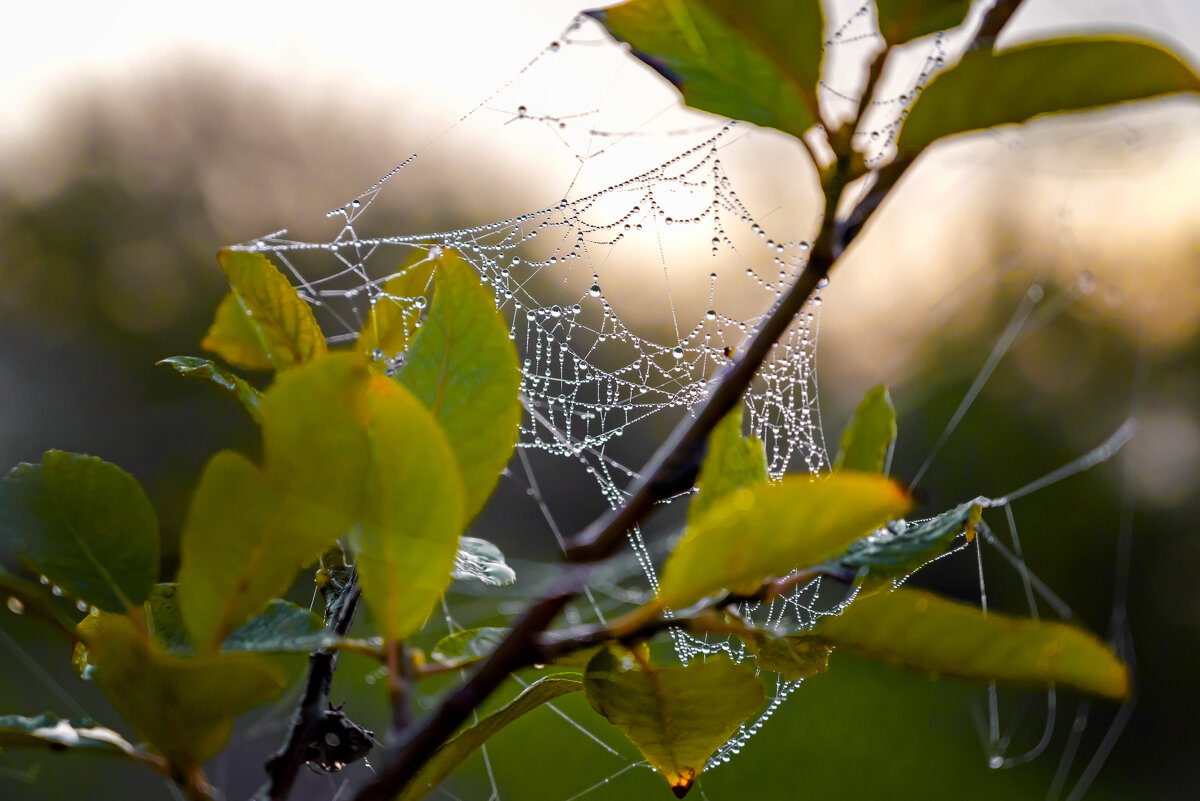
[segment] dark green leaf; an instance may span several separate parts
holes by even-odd
[[[75,622],[63,613],[48,587],[14,576],[0,567],[0,598],[11,613],[27,615],[49,625],[70,639],[75,639]]]
[[[432,278],[437,254],[428,249],[418,247],[383,286],[381,294],[373,300],[372,308],[359,334],[356,348],[369,358],[390,359],[409,350],[418,328],[417,323],[433,292]]]
[[[311,360],[326,353],[326,343],[309,305],[299,297],[296,290],[264,254],[241,251],[223,250],[218,254],[218,260],[233,290],[220,305],[214,322],[202,344],[203,348],[215,352],[231,364],[251,369],[271,369],[279,371]]]
[[[491,737],[510,723],[545,703],[563,695],[579,691],[583,686],[582,680],[577,676],[566,674],[548,675],[528,687],[515,699],[463,731],[440,747],[396,799],[396,801],[417,801],[430,793],[467,757],[481,746]]]
[[[503,553],[492,543],[479,538],[462,536],[459,541],[458,551],[456,555],[452,577],[459,580],[472,579],[491,586],[505,586],[516,582],[516,572],[506,563]]]
[[[443,250],[436,260],[436,289],[429,316],[413,341],[401,378],[405,386],[429,409],[446,434],[458,464],[465,493],[465,520],[472,520],[490,496],[515,447],[522,410],[519,399],[520,373],[516,350],[508,335],[508,324],[497,309],[491,291],[484,287],[474,269],[453,250]]]
[[[1140,41],[1096,37],[1037,42],[1022,45],[1000,53],[969,51],[957,66],[937,76],[927,87],[904,122],[897,144],[902,157],[912,158],[929,144],[943,136],[1005,124],[1022,122],[1040,114],[1087,109],[1171,93],[1200,90],[1200,78],[1177,57],[1154,45]]]
[[[135,753],[134,746],[113,730],[84,723],[73,723],[45,712],[35,717],[8,715],[0,716],[0,751],[11,749],[44,749],[54,751],[70,750],[82,753],[129,758]]]
[[[881,385],[869,390],[857,409],[854,420],[843,432],[839,449],[832,468],[854,470],[871,473],[882,473],[885,465],[887,453],[897,434],[897,428],[895,411],[886,387]]]
[[[835,562],[847,571],[858,571],[866,567],[878,580],[906,575],[947,550],[950,544],[968,526],[978,521],[983,504],[989,503],[988,499],[978,498],[952,509],[932,519],[915,524],[907,524],[901,520],[893,521],[852,544]]]
[[[81,627],[88,639],[88,659],[95,667],[92,676],[114,706],[138,734],[182,772],[194,770],[221,750],[230,735],[235,716],[278,695],[284,687],[283,675],[260,656],[251,654],[222,654],[196,658],[184,658],[162,652],[129,617],[102,613],[89,617]]]
[[[844,471],[817,480],[805,475],[789,475],[777,484],[752,486],[722,498],[695,525],[690,525],[663,567],[657,599],[665,606],[680,608],[723,588],[735,587],[771,576],[784,576],[793,570],[819,564],[844,551],[848,545],[889,520],[901,516],[911,505],[908,495],[894,483],[880,476]]]
[[[177,356],[161,360],[157,364],[171,366],[182,375],[198,378],[213,384],[233,395],[257,423],[262,423],[259,391],[243,379],[209,360],[199,357]]]
[[[764,701],[763,686],[749,666],[735,664],[721,654],[685,666],[657,667],[625,655],[619,657],[606,648],[591,660],[584,675],[585,692],[592,707],[625,734],[655,769],[667,780],[677,797],[682,797],[690,788],[712,754],[736,732],[740,724],[761,708]]]
[[[22,463],[13,468],[0,483],[0,537],[13,544],[23,562],[74,598],[108,611],[124,611],[144,602],[158,574],[160,543],[156,515],[138,482],[119,468],[96,457],[52,450],[45,452],[41,464]]]
[[[688,522],[694,525],[715,502],[741,488],[767,483],[767,474],[765,454],[762,442],[756,437],[742,438],[742,408],[740,404],[717,424],[709,438],[708,450],[697,481],[698,495],[691,501],[688,511]]]
[[[615,38],[631,45],[634,55],[661,74],[682,92],[686,104],[694,108],[780,130],[799,137],[819,120],[816,92],[819,79],[824,36],[822,12],[818,0],[779,2],[772,0],[632,0],[609,8],[588,13],[602,23]]]
[[[1131,689],[1127,667],[1093,634],[1064,624],[1016,618],[938,597],[927,592],[900,587],[894,591],[860,595],[841,615],[822,618],[811,634],[837,650],[931,674],[970,680],[991,680],[1022,685],[1065,685],[1118,700],[1127,697]]]
[[[963,22],[970,7],[972,0],[876,0],[879,28],[885,39],[892,46],[929,34],[958,26]]]
[[[249,651],[308,651],[322,646],[324,633],[322,622],[314,615],[293,603],[279,599],[272,599],[266,608],[228,636],[221,645],[222,652]],[[157,584],[145,605],[146,617],[149,629],[157,643],[170,653],[188,654],[193,651],[181,614],[175,584]]]
[[[191,505],[182,536],[179,599],[189,632],[199,653],[215,651],[224,638],[258,612],[272,599],[285,593],[299,568],[316,560],[335,539],[350,529],[358,510],[368,463],[364,394],[368,373],[358,354],[331,355],[280,375],[262,400],[264,469],[231,451],[218,452],[205,469]]]
[[[371,469],[366,482],[363,510],[351,539],[357,555],[356,564],[365,597],[388,640],[402,640],[420,629],[449,584],[464,522],[464,492],[452,448],[431,414],[403,385],[382,376],[371,379],[366,401],[370,420]]]
[[[496,627],[484,627],[461,631],[441,639],[434,647],[430,655],[433,660],[446,666],[459,666],[468,664],[488,655],[504,638],[509,633],[507,629]]]

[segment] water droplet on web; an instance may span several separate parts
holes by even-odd
[[[1004,763],[1004,758],[999,755],[992,755],[988,761],[988,767],[992,769],[999,769],[1003,767]]]
[[[51,593],[57,597],[62,597],[64,593],[61,587],[55,585],[51,587]]]
[[[518,116],[524,117],[527,113],[527,107],[523,105],[520,105],[517,110]]]
[[[87,603],[81,600],[76,602],[76,608],[81,612],[88,612],[89,608]]]
[[[423,296],[418,296],[414,301],[414,306],[418,309],[424,309],[427,304],[427,299]]]
[[[717,316],[715,310],[711,308],[707,310],[705,317],[709,320],[715,320]]]
[[[678,360],[682,359],[684,355],[683,348],[678,346],[673,349],[672,354],[675,359]]]
[[[560,48],[560,43],[556,41],[550,43],[549,48],[551,52],[557,52]]]
[[[822,277],[817,283],[817,288],[820,289],[826,288],[829,284],[829,277]]]
[[[38,581],[43,585],[49,585],[50,581],[48,577],[44,575],[40,575]]]
[[[7,608],[13,613],[19,615],[24,613],[25,607],[22,601],[18,598],[11,596],[7,599]]]
[[[557,318],[561,317],[562,311],[560,306],[555,305],[550,308],[550,317]]]
[[[593,297],[600,297],[602,292],[601,287],[597,284],[593,284],[589,290],[589,294]]]

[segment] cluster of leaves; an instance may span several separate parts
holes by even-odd
[[[138,759],[174,778],[199,797],[208,791],[200,766],[224,746],[236,714],[279,693],[289,676],[277,654],[354,647],[415,678],[462,667],[493,652],[508,632],[482,629],[459,633],[424,655],[395,647],[419,632],[454,576],[504,582],[514,578],[494,545],[461,535],[486,502],[515,447],[520,413],[518,359],[504,320],[470,265],[454,252],[433,245],[388,279],[353,348],[331,353],[309,306],[264,254],[225,250],[218,258],[231,286],[202,345],[234,367],[276,374],[265,393],[217,363],[195,357],[170,358],[166,364],[229,391],[262,427],[262,461],[227,450],[213,456],[200,478],[183,531],[181,566],[175,584],[159,584],[159,536],[154,512],[134,478],[92,456],[48,451],[40,464],[18,464],[0,484],[0,536],[43,584],[0,573],[10,608],[33,613],[71,638],[80,675],[94,679],[150,750],[131,745],[105,728],[46,719],[0,718],[0,747],[85,747]],[[688,791],[712,754],[764,703],[762,668],[794,680],[823,672],[834,649],[941,675],[1039,685],[1061,684],[1116,699],[1129,693],[1128,670],[1098,639],[1076,628],[982,612],[891,581],[975,530],[982,509],[973,501],[915,527],[898,524],[911,506],[909,495],[882,474],[896,419],[885,389],[870,392],[844,435],[832,475],[767,481],[762,444],[743,437],[740,413],[729,414],[713,431],[684,533],[663,567],[657,598],[605,627],[544,633],[525,663],[554,661],[566,671],[538,681],[506,706],[447,740],[408,782],[403,798],[422,797],[474,749],[511,720],[560,694],[584,690],[593,709],[628,736],[679,796]],[[824,21],[818,1],[636,0],[592,14],[679,88],[691,106],[801,135],[822,119],[817,103]],[[1027,45],[1000,53],[978,48],[932,82],[907,117],[896,144],[902,164],[945,135],[1062,111],[1198,88],[1196,76],[1172,56],[1148,44],[1116,39],[1076,39]],[[808,631],[756,630],[736,615],[740,601],[778,596],[822,571],[857,583],[854,602]],[[356,583],[379,625],[383,643],[350,641],[281,599],[303,567],[319,562],[329,628]],[[667,625],[739,637],[756,659],[736,664],[723,656],[670,667],[654,664],[648,642]],[[961,22],[967,1],[879,0],[878,19],[889,46]],[[848,148],[854,129],[824,125],[837,162],[821,168],[831,213],[844,183],[866,174],[865,160]],[[79,623],[63,613],[53,596],[65,595],[90,613]],[[353,570],[345,569],[340,542],[352,554]]]

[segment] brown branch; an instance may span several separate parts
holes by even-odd
[[[392,707],[391,732],[393,739],[398,738],[411,724],[408,704],[411,693],[408,665],[408,656],[403,641],[396,640],[387,642],[385,648],[388,677],[387,683],[390,703]]]
[[[319,649],[309,655],[309,669],[304,690],[289,737],[284,747],[265,764],[270,778],[266,796],[272,801],[282,801],[288,797],[300,769],[307,761],[308,745],[319,721],[323,718],[334,671],[338,660],[338,651],[329,649]],[[344,637],[349,629],[360,595],[355,576],[351,573],[348,584],[339,594],[340,601],[331,629],[340,637]]]

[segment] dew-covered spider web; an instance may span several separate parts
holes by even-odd
[[[493,294],[521,358],[523,416],[518,449],[492,507],[470,533],[483,537],[507,515],[522,515],[522,545],[504,548],[517,572],[512,587],[485,588],[477,598],[450,593],[444,611],[449,632],[478,624],[479,616],[516,615],[545,579],[524,543],[539,538],[547,556],[596,513],[624,504],[641,464],[675,423],[706,398],[713,380],[804,267],[811,237],[820,224],[814,177],[797,145],[774,133],[685,110],[592,21],[579,19],[494,92],[354,199],[328,212],[323,228],[303,237],[281,230],[240,246],[270,255],[314,308],[332,346],[352,344],[375,305],[390,304],[417,321],[428,304],[428,293],[397,297],[384,290],[389,280],[452,248],[464,257]],[[822,298],[817,296],[774,347],[744,399],[745,431],[762,439],[772,478],[793,470],[819,474],[831,466],[818,406],[817,350]],[[1071,617],[1071,609],[1024,564],[1012,502],[1028,492],[1109,458],[1129,437],[1123,426],[1106,443],[1040,483],[992,500],[974,543],[961,536],[945,556],[979,573],[980,603],[988,608],[983,559],[999,559],[1023,582],[1030,613]],[[628,533],[628,554],[598,574],[563,624],[602,622],[653,596],[666,543],[679,527],[686,495],[666,502],[656,520]],[[486,209],[515,205],[513,213],[475,218],[447,228],[411,226],[395,211],[432,188],[428,175],[485,146],[509,161],[498,180],[481,181],[477,194],[498,196]],[[956,46],[954,36],[923,39],[911,55],[912,74],[891,76],[896,89],[873,102],[868,117],[874,127],[863,144],[875,158],[885,158],[906,107]],[[805,630],[853,599],[844,582],[818,577],[785,598],[745,606],[740,612],[751,625],[786,632]],[[1083,278],[1076,287],[1048,298],[1035,284],[1016,311],[937,447],[949,436],[1007,350],[1091,288]],[[1045,752],[1062,719],[1056,694],[1047,695],[1044,734],[1029,749],[1012,746],[993,687],[980,720],[984,757],[994,768],[1018,766]],[[880,44],[869,9],[853,5],[829,31],[830,61],[852,63]],[[1111,746],[1109,737],[1082,770],[1073,769],[1087,708],[1070,723],[1072,734],[1052,794],[1082,795]],[[767,706],[714,755],[709,769],[731,762],[804,682],[776,678]],[[553,707],[555,713],[620,764],[598,782],[562,788],[563,799],[584,797],[623,773],[648,767],[621,754],[584,723]],[[672,649],[682,663],[724,651],[736,661],[753,660],[736,639],[702,638],[671,628]],[[844,85],[832,79],[822,85],[822,101],[839,114],[853,113],[862,77],[848,68]],[[894,537],[924,521],[900,521],[876,537]],[[405,354],[376,352],[390,369],[400,369]],[[764,180],[764,158],[789,177]],[[1121,648],[1129,644],[1121,621],[1112,633]],[[490,781],[490,798],[504,797],[505,788]]]

